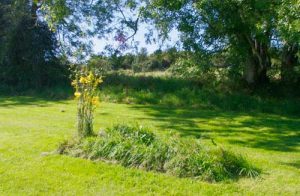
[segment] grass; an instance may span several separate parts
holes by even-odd
[[[131,125],[119,124],[107,129],[103,130],[98,134],[87,138],[71,140],[65,142],[61,144],[58,150],[59,154],[66,154],[71,156],[84,158],[92,160],[98,160],[107,161],[120,164],[125,167],[143,169],[147,171],[153,171],[170,174],[182,178],[191,178],[205,180],[211,182],[217,182],[232,179],[237,179],[243,177],[257,177],[260,171],[251,164],[241,155],[213,145],[203,145],[200,139],[194,139],[192,138],[184,139],[173,133],[158,136],[148,129],[139,125]]]
[[[157,173],[125,168],[121,166],[60,155],[53,155],[43,152],[50,152],[56,149],[60,143],[74,135],[76,114],[76,102],[62,99],[54,101],[48,99],[19,96],[15,97],[7,97],[1,96],[0,102],[0,195],[37,195],[41,194],[94,195],[138,195],[142,194],[173,195],[219,195],[223,194],[272,195],[300,195],[300,169],[299,165],[300,155],[300,118],[296,114],[291,115],[277,112],[278,108],[265,112],[238,110],[234,111],[220,108],[169,107],[157,105],[122,104],[103,102],[96,112],[95,125],[96,130],[111,126],[118,123],[139,123],[157,130],[157,134],[162,134],[171,129],[179,133],[182,138],[202,138],[204,142],[211,143],[211,139],[223,147],[242,154],[252,163],[262,169],[261,177],[256,179],[245,178],[229,182],[211,183],[189,179],[183,179]]]
[[[115,71],[105,76],[104,81],[100,88],[100,96],[102,101],[118,103],[152,105],[192,109],[228,111],[277,114],[277,115],[300,116],[300,92],[298,89],[298,84],[288,86],[274,82],[266,86],[260,88],[252,89],[246,88],[239,85],[236,86],[226,82],[217,84],[213,84],[208,82],[204,84],[198,81],[186,80],[172,77],[170,73],[164,72],[134,73],[123,71]],[[70,86],[63,86],[48,88],[41,90],[34,90],[16,91],[11,88],[3,88],[0,83],[0,96],[29,96],[33,99],[42,99],[50,101],[55,100],[62,100],[72,98],[73,90]]]
[[[300,116],[300,95],[297,86],[293,88],[287,88],[286,86],[273,83],[267,86],[253,90],[224,84],[215,85],[211,84],[203,84],[199,82],[173,78],[168,75],[164,75],[156,73],[148,75],[118,72],[107,75],[104,82],[101,88],[101,99],[111,102],[134,104],[147,104],[164,106],[183,107],[211,110],[247,112],[251,112],[270,113],[275,114]]]

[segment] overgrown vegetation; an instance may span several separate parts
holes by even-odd
[[[175,107],[213,109],[231,111],[258,112],[279,114],[296,115],[300,115],[299,94],[296,86],[288,88],[284,85],[275,83],[264,87],[260,89],[243,89],[239,84],[233,83],[217,82],[206,80],[200,82],[197,80],[189,80],[173,77],[164,72],[150,73],[152,74],[135,74],[123,72],[116,72],[106,76],[101,91],[101,99],[106,101],[126,103],[131,104],[135,103],[140,104],[154,104]]]
[[[101,131],[97,137],[89,137],[73,143],[68,142],[61,145],[59,149],[60,153],[95,160],[103,160],[118,163],[126,167],[131,167],[138,168],[171,174],[180,177],[189,177],[206,180],[212,182],[241,177],[255,177],[259,174],[259,170],[253,166],[243,157],[232,152],[225,150],[220,147],[209,147],[201,143],[200,140],[192,139],[183,139],[175,135],[160,136],[156,135],[145,128],[138,126],[117,125],[109,129]]]
[[[297,84],[288,88],[284,84],[276,83],[264,87],[260,89],[255,89],[241,88],[239,84],[234,83],[232,84],[216,83],[207,81],[203,83],[196,81],[172,77],[166,72],[133,73],[120,71],[108,74],[104,77],[104,81],[99,90],[99,96],[102,101],[109,102],[132,104],[152,104],[171,107],[177,107],[193,109],[208,109],[245,112],[260,112],[273,114],[290,115],[300,115],[300,103],[299,99],[300,97]],[[0,94],[12,96],[32,96],[49,100],[72,99],[74,95],[71,87],[54,87],[37,91],[35,90],[17,91],[13,89],[1,89]]]

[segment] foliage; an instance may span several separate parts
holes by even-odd
[[[75,79],[72,83],[72,85],[75,89],[75,93],[74,94],[77,100],[78,100],[77,113],[77,128],[78,136],[81,138],[85,137],[90,136],[93,134],[93,112],[96,106],[99,105],[99,98],[96,94],[96,90],[98,86],[102,81],[101,77],[97,75],[91,71],[88,71],[84,68],[76,72]]]
[[[157,27],[161,30],[162,34],[167,37],[170,29],[175,28],[181,32],[181,38],[185,49],[193,51],[199,51],[207,53],[211,56],[217,54],[228,53],[227,58],[238,56],[240,66],[244,67],[244,78],[250,84],[260,85],[268,82],[267,71],[273,66],[272,59],[278,59],[282,68],[282,79],[285,80],[285,72],[293,72],[293,68],[299,64],[297,55],[299,46],[299,26],[300,16],[297,10],[300,4],[298,0],[263,1],[231,0],[220,1],[216,0],[208,0],[196,1],[188,0],[184,1],[178,0],[166,2],[159,0],[152,0],[148,5],[147,16],[152,18]]]
[[[27,1],[1,1],[0,6],[3,10],[3,15],[0,15],[1,20],[5,21],[3,28],[1,28],[0,39],[1,43],[0,50],[0,79],[3,85],[11,86],[18,90],[22,90],[32,88],[40,89],[46,87],[57,85],[64,85],[67,83],[68,73],[68,63],[66,59],[60,55],[60,50],[58,49],[58,45],[55,34],[49,30],[49,28],[46,23],[37,16],[38,12],[36,9],[35,4],[31,4]]]
[[[110,56],[98,55],[93,55],[89,61],[87,62],[88,66],[92,67],[99,71],[103,73],[107,73],[108,71],[115,70],[131,70],[135,72],[148,72],[152,71],[165,70],[169,68],[176,60],[181,54],[175,48],[171,48],[165,51],[157,51],[152,54],[147,54],[145,48],[136,54],[121,54],[117,55],[115,54]]]
[[[89,62],[92,66],[99,66],[98,61],[102,61],[104,66],[98,68],[102,71],[124,69],[131,69],[137,72],[143,71],[164,70],[171,66],[180,57],[190,60],[188,56],[182,57],[181,52],[171,51],[163,52],[159,51],[150,55],[145,55],[145,51],[141,51],[136,56],[129,54],[121,56],[122,52],[130,47],[127,41],[132,40],[131,45],[135,46],[138,44],[133,39],[142,23],[148,23],[152,28],[146,36],[147,41],[151,40],[155,28],[159,30],[159,38],[166,39],[171,29],[175,29],[180,32],[183,53],[187,51],[196,55],[200,54],[205,58],[196,63],[187,62],[189,69],[198,72],[201,78],[207,74],[207,78],[211,77],[208,67],[220,66],[225,67],[231,67],[230,71],[233,81],[240,80],[242,76],[253,87],[264,85],[269,82],[274,69],[281,74],[275,79],[280,79],[285,82],[296,83],[299,79],[299,30],[299,0],[260,1],[233,0],[219,1],[215,0],[209,1],[176,0],[167,2],[159,0],[146,1],[142,0],[116,0],[110,1],[104,0],[73,1],[69,0],[47,1],[32,1],[28,0],[18,1],[5,0],[0,4],[1,14],[0,19],[8,28],[0,31],[0,41],[9,44],[1,44],[0,55],[3,67],[2,75],[12,75],[6,82],[32,86],[39,86],[40,82],[30,82],[33,80],[48,84],[59,79],[53,77],[65,75],[64,66],[59,66],[58,54],[54,31],[60,39],[59,48],[66,54],[79,61],[84,61],[91,53],[92,42],[90,38],[95,36],[102,38],[113,36],[118,44],[117,48],[110,46],[104,47],[110,51],[108,56],[93,57]],[[23,25],[17,32],[15,30],[25,12],[30,24],[39,24],[44,33],[40,32],[33,34]],[[36,78],[26,78],[19,69],[10,69],[18,64],[26,64],[26,70],[37,70],[42,74],[32,74]],[[19,44],[18,40],[23,31],[25,42],[32,43],[31,38],[40,34],[38,42],[43,44]],[[31,50],[27,48],[36,48],[34,52],[38,58],[31,59]],[[55,80],[42,81],[51,77]],[[9,39],[5,35],[15,35]],[[48,67],[42,70],[41,67]],[[17,82],[21,80],[26,82]]]
[[[245,160],[242,156],[238,156],[233,153],[220,148],[209,148],[205,146],[198,141],[193,139],[183,140],[176,136],[172,136],[162,139],[148,130],[140,126],[117,125],[106,131],[101,131],[98,137],[90,137],[78,143],[70,144],[66,143],[60,147],[60,151],[65,154],[69,154],[75,156],[83,157],[94,160],[98,159],[102,159],[110,161],[115,161],[126,167],[142,168],[142,169],[168,173],[180,177],[187,177],[198,178],[213,181],[219,181],[227,179],[246,176],[250,177],[254,177],[258,175],[259,171]]]
[[[98,56],[94,55],[88,60],[87,65],[89,68],[90,69],[97,71],[98,74],[104,75],[108,72],[112,70],[112,64],[110,60],[110,58],[103,56]]]
[[[110,45],[106,45],[105,48],[109,49],[112,55],[114,54],[132,47],[127,41],[131,40],[133,44],[137,43],[132,39],[138,31],[142,11],[138,9],[141,7],[142,1],[136,0],[84,0],[86,1],[78,0],[62,0],[52,1],[48,0],[42,1],[38,0],[40,3],[42,12],[48,24],[52,29],[63,32],[64,42],[62,42],[63,47],[68,54],[79,61],[84,61],[85,57],[91,54],[91,49],[92,41],[90,38],[93,36],[100,38],[105,38],[112,36],[117,43],[117,47]]]
[[[217,68],[216,66],[211,66],[211,64],[210,59],[203,55],[196,55],[192,53],[187,53],[182,54],[180,58],[176,59],[176,61],[171,66],[168,71],[169,71],[175,76],[184,79],[190,80],[197,81],[200,83],[207,84],[212,83],[216,83],[223,78],[218,78],[218,74],[214,72],[218,69]]]

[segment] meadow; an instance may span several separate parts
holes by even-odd
[[[94,161],[51,153],[64,141],[70,139],[75,135],[76,110],[76,101],[72,100],[71,90],[65,89],[52,89],[50,93],[28,93],[11,96],[0,95],[0,195],[37,195],[41,194],[66,195],[200,195],[226,195],[230,194],[253,195],[300,195],[300,137],[299,98],[293,97],[282,99],[241,93],[219,93],[203,88],[193,88],[200,85],[187,82],[170,80],[162,77],[129,77],[109,77],[101,90],[102,103],[95,113],[95,131],[120,123],[129,124],[138,124],[149,127],[157,133],[163,135],[171,131],[177,132],[183,138],[199,138],[207,145],[211,145],[212,140],[219,145],[245,156],[252,163],[261,169],[261,174],[255,178],[243,178],[213,183],[189,178],[179,178],[165,174],[126,168],[122,166],[101,161]]]

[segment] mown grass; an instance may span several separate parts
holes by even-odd
[[[76,103],[67,99],[72,97],[72,89],[60,87],[41,91],[11,92],[9,96],[1,90],[0,103],[0,195],[37,195],[41,194],[94,195],[135,195],[146,194],[169,195],[222,195],[237,194],[260,195],[300,195],[300,169],[299,165],[300,155],[300,104],[298,91],[284,93],[281,88],[267,87],[262,93],[255,91],[234,90],[220,87],[214,90],[195,82],[181,80],[169,78],[162,75],[158,77],[150,75],[134,75],[122,74],[107,76],[101,90],[101,94],[103,102],[96,112],[95,123],[96,131],[120,123],[138,123],[151,128],[159,135],[165,135],[171,130],[179,133],[181,138],[200,138],[204,143],[211,144],[212,139],[217,145],[246,156],[248,160],[262,170],[261,177],[254,179],[243,178],[235,181],[214,183],[203,182],[190,179],[181,179],[167,175],[125,168],[121,166],[52,154],[61,142],[70,139],[75,134]]]
[[[247,157],[251,163],[262,169],[261,177],[255,179],[243,178],[236,181],[216,183],[211,183],[189,179],[182,179],[158,173],[125,168],[121,166],[99,162],[48,153],[56,149],[61,142],[70,138],[74,135],[76,115],[76,105],[75,101],[61,100],[52,101],[48,99],[32,97],[0,97],[0,195],[37,195],[41,194],[98,195],[135,195],[146,194],[169,195],[226,195],[230,194],[267,195],[299,195],[300,173],[299,167],[300,153],[300,117],[269,112],[265,113],[219,109],[191,108],[180,108],[155,105],[120,104],[104,102],[96,112],[95,123],[96,130],[111,126],[118,123],[138,123],[149,127],[163,135],[170,130],[176,131],[184,138],[201,138],[204,143],[211,143],[212,138],[217,144]]]

